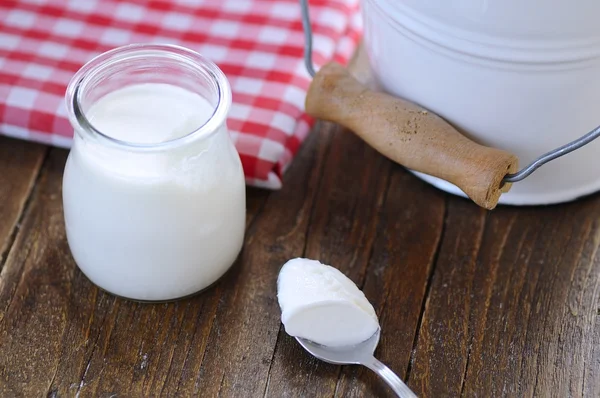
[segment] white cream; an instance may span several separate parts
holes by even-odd
[[[217,132],[170,149],[146,152],[135,151],[122,146],[115,147],[78,133],[65,169],[63,185],[63,200],[68,242],[75,260],[82,271],[97,285],[114,294],[140,300],[169,300],[192,294],[209,286],[225,273],[235,260],[242,246],[245,226],[245,184],[240,160],[223,123]],[[211,116],[215,107],[198,94],[168,84],[148,83],[118,89],[101,98],[86,111],[86,116],[97,129],[114,138],[135,143],[154,144],[178,138],[200,128]]]
[[[278,299],[282,312],[282,322],[288,335],[304,338],[324,346],[337,347],[353,345],[363,342],[372,336],[379,328],[378,318],[373,307],[359,288],[347,277],[337,269],[314,260],[298,258],[289,261],[282,267],[278,279]]]

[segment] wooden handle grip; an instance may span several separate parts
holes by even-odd
[[[507,192],[511,185],[502,183],[504,175],[517,171],[518,161],[516,156],[504,151],[480,145],[467,138],[440,117],[408,101],[397,98],[381,92],[375,92],[360,83],[342,66],[332,62],[321,68],[314,78],[306,98],[306,112],[313,117],[338,123],[353,131],[371,146],[388,158],[410,169],[441,178],[459,187],[477,204],[490,210],[496,206],[502,192]]]

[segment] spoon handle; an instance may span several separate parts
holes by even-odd
[[[376,373],[385,381],[396,394],[399,398],[418,398],[401,379],[389,368],[384,364],[378,360],[374,356],[363,362],[363,365],[374,371]]]

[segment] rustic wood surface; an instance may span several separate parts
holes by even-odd
[[[318,125],[286,175],[284,188],[277,192],[249,189],[246,245],[240,259],[219,284],[201,295],[175,303],[151,305],[126,301],[101,292],[82,275],[71,258],[65,238],[61,199],[61,176],[68,152],[0,137],[0,397],[143,396],[304,397],[352,397],[391,396],[385,385],[365,368],[331,366],[309,357],[281,328],[276,297],[276,280],[279,267],[290,257],[307,256],[335,265],[361,286],[376,308],[384,332],[376,355],[402,376],[420,397],[530,397],[600,397],[600,217],[600,194],[559,206],[522,208],[501,207],[488,212],[463,199],[445,194],[425,184],[400,167],[388,161],[347,131],[329,124]]]
[[[440,192],[384,158],[351,133],[331,124],[319,123],[286,174],[283,190],[275,192],[247,189],[247,230],[244,250],[234,267],[215,287],[196,297],[169,304],[141,304],[117,298],[98,290],[75,266],[66,243],[61,202],[61,182],[67,151],[0,137],[0,397],[104,397],[189,396],[216,397],[371,397],[392,396],[387,387],[366,368],[332,366],[309,357],[281,327],[276,296],[276,280],[279,268],[289,258],[300,256],[320,259],[341,269],[362,288],[377,310],[383,332],[377,356],[403,377],[420,397],[600,397],[600,224],[600,194],[560,206],[520,208],[501,207],[489,213],[466,200]],[[354,75],[376,88],[360,48],[354,60]]]

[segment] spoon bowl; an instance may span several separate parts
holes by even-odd
[[[374,357],[374,353],[380,338],[381,332],[379,328],[370,338],[363,342],[352,346],[334,347],[330,347],[321,345],[300,337],[295,337],[299,344],[307,351],[318,359],[331,364],[340,365],[362,365],[367,367],[372,370],[380,376],[400,398],[416,398],[416,396],[408,387],[394,372],[381,362]]]
[[[361,365],[367,360],[373,357],[376,348],[380,338],[380,328],[370,338],[363,342],[356,345],[340,347],[329,347],[318,344],[304,338],[296,337],[296,339],[303,348],[318,359],[331,364],[338,365],[348,365],[350,364]]]

